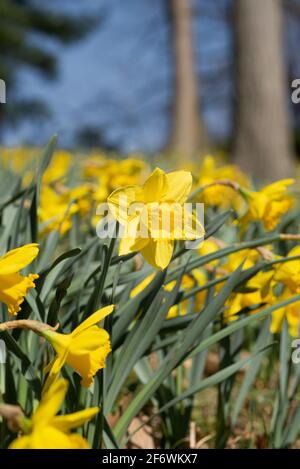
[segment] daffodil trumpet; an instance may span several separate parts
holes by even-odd
[[[41,335],[51,344],[56,353],[55,357],[48,365],[45,370],[48,375],[43,392],[47,390],[57,379],[61,369],[65,363],[75,370],[81,377],[81,383],[83,387],[88,387],[92,384],[94,376],[100,369],[104,368],[107,355],[111,352],[111,347],[109,333],[97,325],[101,321],[112,312],[115,306],[111,305],[100,309],[94,313],[85,320],[70,333],[67,334],[59,333],[52,329],[46,328],[41,331]]]
[[[21,305],[29,289],[35,287],[34,281],[39,277],[38,274],[28,274],[26,277],[19,272],[31,263],[35,259],[39,252],[39,248],[37,244],[31,243],[9,251],[0,258],[0,301],[5,304],[6,304],[9,315],[13,316],[18,314],[21,309]]]

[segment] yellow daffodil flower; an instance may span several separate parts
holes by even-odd
[[[262,190],[257,192],[253,191],[245,191],[245,196],[248,200],[248,210],[242,218],[241,221],[241,232],[243,233],[251,221],[261,221],[263,224],[266,230],[270,231],[275,228],[284,214],[291,208],[294,203],[294,199],[288,193],[288,187],[295,183],[294,179],[284,179],[264,187]]]
[[[98,370],[105,367],[105,361],[108,354],[111,350],[109,335],[105,330],[95,325],[99,322],[113,311],[114,306],[112,305],[103,308],[94,313],[79,325],[72,333],[68,334],[58,333],[52,330],[46,330],[41,333],[51,344],[57,354],[52,362],[47,366],[45,371],[49,373],[45,386],[46,391],[52,383],[56,380],[62,367],[66,363],[74,369],[82,378],[81,383],[85,388],[91,385],[94,376]]]
[[[269,305],[274,303],[273,287],[275,283],[274,280],[274,271],[272,270],[265,272],[261,271],[249,280],[244,287],[245,292],[235,292],[231,294],[225,304],[225,309],[224,316],[226,320],[230,321],[238,319],[238,314],[242,309],[260,304]],[[260,251],[255,249],[243,249],[245,250],[238,251],[229,255],[226,262],[222,264],[222,271],[230,273],[236,271],[243,261],[243,271],[252,267],[258,262],[261,255]],[[220,283],[216,288],[217,292],[222,286]],[[260,308],[253,310],[253,313],[257,312]]]
[[[72,203],[70,199],[66,198],[65,194],[58,193],[52,188],[50,186],[44,185],[41,191],[41,201],[38,210],[39,219],[41,224],[41,234],[46,234],[52,231],[59,231],[61,235],[63,235],[68,232],[71,227],[71,216],[79,211],[77,203]]]
[[[249,183],[246,176],[242,173],[238,167],[234,165],[228,165],[222,166],[218,165],[216,159],[211,156],[206,156],[201,167],[199,177],[197,183],[197,187],[205,186],[221,180],[229,180],[238,184],[244,187],[248,187]],[[242,202],[241,196],[233,188],[222,185],[215,185],[205,188],[199,195],[199,200],[205,204],[227,208],[231,206],[235,208],[239,208]]]
[[[38,210],[39,217],[42,227],[41,234],[46,234],[52,231],[59,231],[61,235],[63,235],[68,232],[71,227],[72,222],[71,219],[73,214],[77,213],[83,217],[91,211],[92,203],[92,187],[89,185],[82,185],[72,188],[68,188],[64,186],[53,188],[51,186],[43,185],[41,193],[41,199],[40,206]]]
[[[192,183],[191,173],[183,171],[177,171],[167,174],[157,167],[142,186],[130,186],[115,190],[108,198],[108,205],[113,216],[124,228],[124,234],[120,241],[119,254],[122,255],[139,250],[147,262],[154,267],[160,269],[166,268],[171,260],[174,247],[174,240],[178,239],[185,240],[194,240],[200,238],[204,235],[204,230],[201,224],[191,216],[193,224],[197,229],[191,229],[191,223],[187,223],[184,214],[183,205],[191,191]]]
[[[39,277],[37,274],[30,274],[26,276],[21,275],[19,271],[31,263],[36,257],[38,255],[39,249],[37,244],[28,244],[19,248],[13,249],[0,258],[0,301],[6,304],[9,315],[15,315],[20,311],[20,307],[29,289],[35,287],[34,281]]]
[[[274,284],[273,279],[274,273],[272,270],[267,272],[260,272],[247,282],[245,286],[245,292],[241,293],[233,293],[225,303],[225,308],[224,317],[229,321],[238,319],[238,313],[245,308],[262,304],[265,306],[274,304],[275,298],[272,291],[272,288]],[[258,312],[260,308],[259,307],[252,311],[252,313]],[[249,294],[247,291],[248,288]]]
[[[10,445],[10,449],[89,449],[88,441],[80,435],[75,433],[71,433],[71,430],[80,426],[94,417],[99,411],[98,407],[89,408],[67,415],[56,415],[60,408],[65,397],[68,388],[68,384],[66,380],[60,379],[53,384],[43,396],[37,408],[30,419],[24,418],[20,425],[23,430],[23,435],[14,440]]]

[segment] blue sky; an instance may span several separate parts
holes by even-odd
[[[13,145],[22,142],[35,142],[43,145],[51,134],[58,132],[61,145],[69,146],[74,143],[76,133],[83,127],[91,126],[103,133],[108,143],[119,145],[124,152],[139,151],[154,152],[162,148],[168,137],[172,94],[172,63],[169,45],[169,31],[164,8],[165,0],[89,0],[52,0],[50,8],[76,15],[89,15],[102,17],[97,26],[85,39],[67,46],[39,37],[35,38],[59,56],[58,68],[59,72],[56,81],[49,81],[37,73],[25,68],[20,73],[17,91],[22,97],[43,99],[47,103],[52,116],[46,122],[27,120],[17,129],[12,129],[6,133],[6,144]],[[208,71],[216,71],[216,82],[201,82],[205,122],[213,136],[225,136],[230,130],[231,83],[228,68],[231,64],[231,38],[225,22],[201,16],[201,9],[208,0],[195,0],[196,9],[194,25],[195,49],[199,76]],[[222,14],[222,7],[227,0],[217,0],[216,17]]]

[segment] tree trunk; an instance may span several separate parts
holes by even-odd
[[[236,75],[237,96],[235,122],[235,135],[233,153],[235,161],[245,170],[257,177],[265,180],[269,179],[273,180],[291,175],[293,171],[293,156],[291,146],[289,127],[287,84],[283,52],[283,14],[280,0],[234,0]]]
[[[199,107],[200,103],[198,91],[199,84],[196,72],[196,67],[193,46],[192,19],[192,9],[191,0],[170,0],[174,55],[175,83],[175,91],[173,108],[172,113],[172,128],[169,149],[180,158],[191,161],[195,156],[202,152],[207,150],[208,144],[208,136],[200,116]]]

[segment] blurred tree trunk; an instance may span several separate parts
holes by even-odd
[[[169,145],[169,150],[179,157],[184,156],[185,160],[191,160],[200,153],[207,150],[209,142],[208,136],[199,112],[200,101],[198,90],[199,84],[196,70],[196,66],[193,45],[192,20],[192,7],[191,0],[166,0],[170,2],[171,20],[173,40],[175,79],[175,91],[172,114],[172,124],[171,137]]]
[[[233,153],[235,161],[245,170],[262,179],[276,179],[290,175],[293,170],[293,158],[291,146],[289,127],[287,83],[283,52],[283,16],[281,0],[234,0],[235,43],[237,96],[235,122],[235,135]]]

